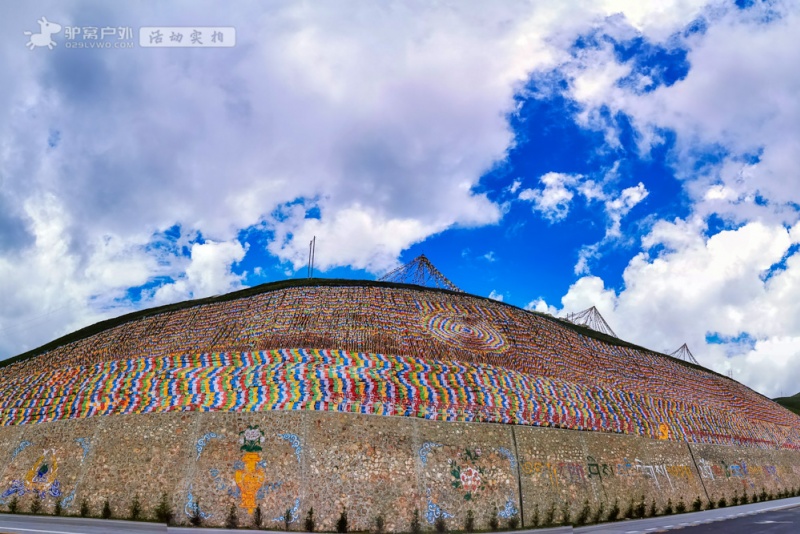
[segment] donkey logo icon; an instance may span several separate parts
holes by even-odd
[[[37,21],[40,26],[40,33],[33,33],[29,31],[25,31],[24,34],[31,37],[26,45],[31,50],[37,47],[48,47],[51,51],[57,43],[52,40],[52,35],[61,31],[62,26],[56,23],[48,21],[44,16],[39,20]]]

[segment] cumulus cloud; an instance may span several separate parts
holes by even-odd
[[[567,82],[566,95],[580,106],[576,119],[582,124],[604,132],[610,143],[617,143],[618,133],[616,117],[622,113],[630,120],[643,153],[664,142],[663,131],[675,133],[674,163],[680,177],[684,179],[696,213],[707,215],[714,213],[742,222],[758,218],[791,223],[797,216],[796,204],[800,204],[800,182],[790,179],[800,164],[800,109],[794,97],[800,90],[800,73],[784,66],[800,62],[800,50],[793,44],[800,27],[800,13],[795,2],[755,3],[746,10],[720,5],[702,12],[707,28],[704,32],[647,41],[668,51],[685,50],[687,64],[691,66],[684,77],[671,83],[652,84],[651,90],[641,90],[647,73],[636,70],[635,59],[621,59],[611,44],[606,41],[575,54],[558,69]]]
[[[608,193],[601,187],[593,182],[588,182],[580,189],[588,201],[598,201],[603,203],[604,212],[607,220],[604,237],[598,242],[582,246],[578,254],[578,258],[574,270],[576,274],[589,274],[591,262],[601,256],[601,248],[623,238],[621,230],[622,219],[638,204],[647,197],[649,193],[641,181],[635,186],[622,189],[618,194]]]
[[[245,2],[234,12],[215,3],[173,2],[152,15],[134,4],[79,1],[51,4],[45,16],[66,26],[87,26],[214,25],[237,27],[237,47],[212,50],[131,49],[117,50],[67,49],[62,39],[54,51],[25,49],[21,31],[34,29],[42,7],[16,3],[0,20],[0,71],[13,74],[0,89],[0,292],[0,329],[14,329],[43,310],[69,309],[70,314],[50,314],[47,328],[1,337],[0,354],[8,356],[103,316],[156,302],[223,291],[242,283],[232,269],[246,252],[238,239],[243,231],[264,232],[262,246],[290,269],[303,268],[309,238],[317,235],[319,267],[346,265],[378,271],[394,264],[402,250],[448,228],[496,224],[504,209],[478,188],[480,176],[504,158],[515,142],[507,117],[516,110],[515,96],[534,72],[547,72],[568,60],[575,38],[605,24],[614,33],[635,31],[654,38],[676,32],[696,16],[702,3],[678,0],[645,7],[634,2],[584,2],[574,4],[521,2],[416,5],[389,2],[344,9],[337,3],[314,4]],[[598,99],[605,82],[619,73],[613,68],[581,86],[586,98]],[[541,203],[557,216],[560,208],[542,196]],[[129,291],[141,287],[142,302],[131,302]],[[179,227],[178,240],[164,235]]]
[[[556,316],[558,313],[558,309],[554,306],[547,304],[546,300],[540,297],[538,297],[524,306],[524,309],[531,311],[534,311],[551,315]]]
[[[489,299],[491,299],[502,302],[504,299],[504,295],[494,290],[492,290],[488,296]]]
[[[601,204],[606,227],[604,237],[596,243],[584,245],[580,250],[575,269],[576,274],[587,274],[590,270],[590,262],[600,256],[602,247],[622,238],[621,227],[622,220],[632,209],[646,198],[649,193],[642,182],[618,191],[617,186],[619,162],[618,161],[603,176],[599,182],[580,175],[573,175],[554,172],[547,173],[540,178],[541,187],[537,189],[523,189],[518,196],[519,200],[533,202],[533,211],[539,213],[552,224],[563,221],[568,215],[576,195],[580,195],[587,205]]]
[[[571,202],[574,196],[572,189],[578,182],[581,176],[553,172],[549,172],[538,179],[544,187],[537,189],[524,189],[519,193],[518,198],[525,201],[531,201],[534,205],[533,210],[541,213],[543,217],[553,223],[565,219],[569,212]]]
[[[605,198],[605,211],[609,218],[610,224],[605,234],[610,237],[620,237],[620,231],[621,219],[631,211],[631,209],[647,197],[649,193],[640,181],[636,186],[624,188],[616,198]]]
[[[797,386],[791,382],[800,364],[797,341],[800,325],[797,321],[800,273],[797,242],[800,181],[793,179],[800,164],[800,107],[794,97],[800,90],[800,74],[784,66],[800,62],[800,50],[793,44],[800,27],[800,13],[795,2],[754,3],[744,10],[722,5],[696,12],[704,18],[704,31],[669,35],[615,34],[618,43],[638,39],[669,51],[684,50],[689,68],[684,76],[670,83],[659,83],[635,64],[636,58],[622,58],[608,39],[576,52],[557,70],[566,83],[565,96],[578,104],[577,123],[603,132],[609,146],[619,146],[618,115],[623,114],[630,123],[642,154],[665,142],[665,131],[675,140],[670,160],[690,199],[690,215],[682,219],[656,222],[642,240],[642,251],[632,258],[624,273],[624,285],[615,293],[599,277],[581,277],[563,297],[561,311],[577,311],[595,303],[622,336],[659,350],[673,350],[686,340],[702,364],[726,373],[769,395],[795,392]],[[646,195],[646,190],[631,188],[609,203],[596,183],[588,181],[579,187],[585,198],[605,202],[610,221],[607,235],[620,235],[619,219]],[[585,274],[598,251],[597,244],[583,247],[575,272]],[[707,226],[711,216],[724,220],[730,230],[715,233]],[[533,309],[548,309],[548,303],[537,300],[528,305]]]
[[[606,287],[601,277],[583,276],[575,282],[561,300],[561,307],[555,310],[558,315],[580,311],[594,305],[620,337],[659,351],[673,351],[686,341],[700,363],[719,372],[733,371],[734,377],[768,395],[776,395],[781,388],[787,391],[795,389],[794,376],[782,371],[800,366],[800,351],[792,343],[800,327],[800,254],[797,250],[800,226],[790,228],[754,222],[707,237],[705,224],[698,217],[688,221],[659,222],[643,240],[644,251],[635,256],[624,271],[624,288],[618,292]],[[552,306],[539,299],[528,305],[532,309],[543,312]],[[754,344],[741,342],[743,338],[756,340]]]
[[[231,269],[233,264],[241,262],[245,255],[245,249],[238,241],[222,242],[209,241],[204,243],[196,243],[191,246],[190,260],[185,269],[185,274],[178,277],[175,281],[161,286],[156,289],[153,296],[153,301],[158,304],[170,303],[191,298],[200,298],[228,292],[240,288],[243,276],[234,274]]]
[[[546,24],[567,18],[567,10],[554,9],[545,20],[523,4],[455,10],[443,6],[363,5],[358,15],[329,4],[310,7],[288,2],[243,4],[235,14],[215,4],[175,3],[161,10],[157,21],[131,4],[72,2],[51,6],[48,18],[66,25],[142,26],[155,24],[190,25],[203,22],[237,27],[237,47],[212,50],[106,50],[66,49],[63,39],[54,51],[27,51],[19,36],[43,14],[35,7],[16,5],[0,22],[4,50],[14,51],[0,57],[0,70],[14,73],[13,82],[0,88],[0,247],[8,274],[0,284],[4,303],[23,297],[9,281],[24,279],[42,262],[58,265],[64,279],[44,275],[31,282],[38,294],[26,296],[41,307],[50,293],[77,302],[76,322],[86,323],[107,312],[89,298],[94,295],[125,295],[127,288],[162,282],[165,287],[142,293],[154,303],[236,287],[228,266],[240,259],[233,240],[246,228],[265,232],[266,249],[295,270],[305,265],[308,239],[317,235],[319,268],[347,265],[377,272],[393,265],[402,250],[452,226],[467,227],[497,223],[503,210],[474,189],[482,173],[504,157],[514,138],[506,114],[513,112],[515,92],[534,68],[553,66],[556,49],[546,41]],[[22,207],[44,196],[53,197],[66,223],[58,229],[62,247],[37,246],[36,221]],[[172,227],[228,246],[184,244],[166,255],[157,237]],[[13,328],[22,318],[7,307],[0,312],[0,328]],[[10,355],[22,348],[17,340],[0,342],[0,353]],[[53,333],[44,329],[29,342],[45,342]],[[206,278],[199,270],[214,269]]]

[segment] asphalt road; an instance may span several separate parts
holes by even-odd
[[[800,534],[800,498],[789,498],[739,506],[683,514],[629,521],[624,521],[583,527],[574,529],[575,533],[612,534],[647,534],[682,529],[687,529],[687,534],[728,533],[760,534],[764,532],[775,534]]]
[[[38,516],[31,516],[4,514],[0,514],[0,533],[5,534],[116,534],[167,534],[168,530],[165,525],[152,523],[66,517]]]
[[[199,529],[193,528],[171,527],[155,523],[94,519],[71,517],[33,516],[22,515],[0,514],[0,534],[178,534],[182,533],[207,534],[223,533],[274,534],[287,534],[283,532],[260,530],[232,530],[208,528]]]
[[[800,498],[791,498],[727,508],[675,515],[595,525],[573,529],[575,533],[588,534],[647,534],[681,529],[690,534],[800,534]],[[232,532],[268,533],[285,534],[274,531],[240,531],[217,529],[168,528],[164,525],[152,523],[46,516],[32,516],[0,514],[0,534],[173,534],[194,532],[206,534]],[[543,533],[548,531],[521,530],[514,534]],[[570,527],[563,527],[549,532],[574,532]]]
[[[757,514],[723,522],[710,524],[689,528],[686,534],[759,534],[763,533],[774,534],[795,534],[800,533],[800,506],[792,508]]]

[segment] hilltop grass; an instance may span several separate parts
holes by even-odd
[[[785,407],[796,414],[800,415],[800,393],[789,397],[781,397],[773,399],[773,401]]]

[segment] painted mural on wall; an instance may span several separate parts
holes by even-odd
[[[191,515],[198,500],[204,500],[212,496],[198,497],[202,488],[207,488],[213,495],[212,501],[217,501],[223,496],[234,499],[238,506],[249,514],[253,514],[258,506],[265,517],[272,518],[276,522],[283,523],[288,509],[290,523],[298,521],[302,499],[299,486],[303,449],[302,442],[296,434],[285,432],[267,433],[258,425],[248,425],[232,437],[220,432],[208,432],[198,438],[196,461],[202,465],[200,479],[190,489],[187,499],[186,514]],[[283,470],[284,478],[277,478],[273,464],[280,459],[284,461],[290,459],[296,476],[286,476]],[[232,469],[226,469],[224,465],[233,455]]]
[[[189,410],[248,411],[294,409],[346,410],[451,420],[483,420],[565,428],[630,433],[655,439],[800,450],[800,418],[734,381],[646,350],[614,344],[581,334],[560,321],[465,295],[382,287],[342,287],[293,287],[139,318],[58,347],[40,356],[6,366],[0,373],[0,424],[13,425],[101,415]],[[346,351],[283,351],[294,347],[338,348]],[[255,352],[227,353],[235,347],[251,347]],[[402,381],[391,380],[395,369],[405,373]],[[278,373],[265,378],[266,370]]]
[[[53,448],[42,449],[41,453],[31,456],[30,452],[36,448],[36,444],[27,440],[23,440],[15,447],[5,465],[4,478],[8,481],[6,486],[0,493],[0,505],[6,504],[13,498],[33,495],[43,500],[61,500],[63,508],[69,508],[72,504],[81,479],[78,479],[66,492],[59,474],[61,460],[65,455],[75,457],[82,464],[91,448],[90,439],[81,437],[75,440],[76,446],[70,446],[57,449]]]
[[[457,454],[455,458],[449,459],[450,469],[450,473],[453,478],[451,485],[455,488],[463,491],[465,500],[471,500],[485,489],[486,484],[484,478],[485,472],[479,461],[482,452],[480,448],[472,449],[465,449]]]
[[[737,462],[713,461],[700,457],[697,461],[701,478],[708,481],[726,482],[741,486],[743,490],[754,490],[764,485],[770,486],[775,485],[780,486],[784,485],[783,479],[792,477],[800,474],[800,466],[786,466],[766,464],[759,465],[742,461]]]
[[[529,477],[539,486],[550,487],[555,491],[579,489],[594,482],[600,484],[611,482],[633,485],[641,481],[646,482],[655,491],[670,490],[685,491],[700,476],[703,480],[714,481],[723,481],[737,485],[741,485],[743,489],[750,490],[762,487],[779,487],[783,484],[781,476],[791,476],[795,473],[790,466],[762,465],[748,464],[744,462],[730,463],[723,461],[713,462],[701,457],[697,458],[697,468],[693,465],[655,462],[638,458],[617,458],[605,459],[598,456],[587,456],[584,461],[559,461],[548,458],[525,458],[520,465],[521,476]]]
[[[252,514],[256,507],[256,497],[267,478],[266,472],[258,467],[261,462],[262,443],[264,442],[264,432],[257,426],[249,426],[240,433],[239,441],[241,445],[240,449],[243,453],[241,464],[241,468],[235,471],[235,481],[241,496],[240,506]]]
[[[14,495],[23,496],[27,494],[33,494],[42,499],[49,497],[57,498],[61,496],[61,484],[57,478],[58,468],[58,462],[54,449],[49,449],[43,451],[39,456],[31,465],[26,474],[20,479],[13,480],[12,485],[0,495],[1,499],[5,500]]]
[[[498,509],[500,517],[508,518],[518,514],[518,503],[516,479],[517,460],[507,448],[468,447],[460,448],[433,442],[424,442],[417,452],[422,465],[427,501],[426,520],[433,524],[438,517],[452,518],[457,507],[477,510],[494,507]]]
[[[556,461],[552,459],[525,459],[521,465],[521,473],[531,478],[539,484],[548,485],[555,489],[563,487],[578,487],[589,484],[593,481],[600,483],[614,480],[633,483],[639,480],[647,480],[657,489],[680,489],[698,476],[692,466],[655,463],[637,458],[620,458],[608,460],[593,456],[587,456],[584,462]]]
[[[0,407],[0,424],[9,425],[102,415],[196,410],[245,412],[272,410],[315,409],[386,415],[397,415],[451,421],[485,421],[635,434],[652,438],[768,448],[800,449],[800,434],[795,428],[754,421],[700,405],[526,374],[486,364],[328,350],[295,349],[257,352],[193,354],[110,362],[89,368],[62,369],[35,378],[38,385],[35,390],[22,383],[18,391],[8,391]]]

